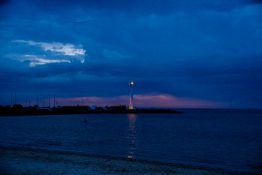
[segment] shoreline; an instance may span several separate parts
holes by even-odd
[[[32,116],[53,115],[66,115],[83,114],[87,114],[85,115],[92,114],[180,114],[184,113],[183,111],[179,111],[172,109],[160,109],[162,108],[156,109],[139,109],[127,110],[125,106],[115,107],[106,107],[105,109],[100,107],[97,109],[90,109],[89,107],[81,106],[67,106],[55,108],[48,108],[42,109],[37,107],[33,108],[24,108],[23,106],[19,106],[19,108],[15,106],[16,107],[9,108],[7,107],[0,109],[0,117],[7,116]]]
[[[163,112],[159,111],[161,112],[97,112],[81,113],[29,113],[13,114],[0,114],[0,117],[15,117],[22,116],[20,117],[27,116],[51,116],[68,115],[83,115],[102,114],[183,114],[184,112],[177,111],[171,112]]]
[[[257,174],[248,172],[248,173],[224,170],[215,168],[209,168],[178,164],[170,163],[165,163],[156,161],[131,159],[118,157],[107,156],[87,154],[78,152],[49,150],[30,148],[0,147],[0,172],[5,175],[20,174],[38,174],[42,175],[49,174],[114,174],[171,174],[205,174],[224,175],[226,174],[231,175]]]
[[[176,114],[180,115],[184,113],[185,112],[172,112],[174,113],[170,112],[166,113],[158,112],[154,113],[156,112],[148,113],[125,113],[117,112],[113,112],[111,113],[49,113],[45,114],[45,113],[41,114],[37,113],[35,114],[12,114],[6,115],[6,114],[4,115],[0,114],[0,118],[9,117],[33,117],[50,116],[60,116],[77,115],[91,115],[95,114],[98,115],[117,114],[115,115],[122,114],[151,114],[151,115],[160,114],[167,115],[172,114]]]

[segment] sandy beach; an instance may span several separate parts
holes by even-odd
[[[32,175],[36,174],[41,175],[48,175],[57,174],[70,175],[75,174],[79,175],[90,174],[100,175],[108,174],[112,175],[129,174],[136,174],[140,175],[145,174],[159,174],[169,174],[167,175],[176,174],[186,174],[197,175],[204,174],[206,175],[211,174],[215,175],[230,174],[243,174],[245,173],[231,172],[226,172],[221,170],[215,169],[207,169],[198,167],[194,167],[181,165],[167,164],[155,162],[148,161],[134,160],[122,158],[118,158],[99,156],[87,155],[83,155],[79,153],[63,152],[28,149],[0,148],[0,167],[1,175]]]

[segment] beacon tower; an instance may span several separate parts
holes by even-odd
[[[129,97],[130,95],[129,100],[129,104],[128,108],[129,110],[133,110],[134,108],[134,106],[133,101],[134,103],[133,94],[133,89],[135,85],[135,82],[134,81],[130,81],[132,82],[128,82],[130,83],[128,84],[130,88],[130,92]]]

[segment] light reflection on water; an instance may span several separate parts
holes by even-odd
[[[128,154],[127,158],[132,159],[136,158],[135,157],[136,145],[136,123],[137,115],[135,114],[128,114],[128,123],[129,121],[128,128],[128,135],[127,137],[129,142],[128,145]]]

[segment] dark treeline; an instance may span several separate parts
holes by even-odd
[[[19,104],[16,104],[12,106],[0,106],[0,116],[13,116],[34,115],[52,115],[73,114],[77,114],[108,113],[181,113],[174,110],[166,109],[138,109],[128,110],[127,106],[123,105],[115,106],[95,107],[85,106],[60,106],[51,108],[45,107],[40,107],[36,105],[35,106],[25,107]]]

